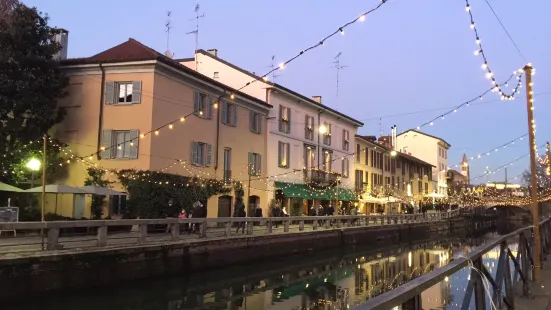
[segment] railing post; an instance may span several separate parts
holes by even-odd
[[[138,227],[138,241],[139,243],[143,243],[146,242],[147,238],[147,224],[139,224]]]
[[[402,305],[402,310],[423,310],[422,305],[422,300],[420,295],[417,295],[415,296],[404,303]]]
[[[314,220],[312,224],[312,230],[317,230],[318,228],[318,220]]]
[[[106,246],[107,242],[107,226],[99,226],[97,230],[97,246],[100,247]]]
[[[226,237],[230,237],[231,235],[231,220],[225,223],[225,235]]]
[[[299,223],[299,231],[304,231],[304,220],[300,220]]]
[[[330,228],[330,221],[331,220],[327,219],[323,222],[325,222],[324,225],[325,223],[325,228],[328,229]]]
[[[180,224],[178,223],[172,223],[168,225],[170,225],[171,233],[171,240],[173,240],[174,241],[179,239],[180,233]]]
[[[485,310],[486,308],[486,295],[481,276],[478,272],[475,275],[474,283],[475,283],[474,287],[475,301],[475,309],[480,310]],[[476,269],[481,270],[482,270],[483,267],[481,258],[478,258],[473,264]]]
[[[57,228],[49,228],[47,232],[47,250],[57,250],[59,247],[58,241],[59,235],[59,229]]]
[[[273,223],[272,219],[270,218],[267,222],[267,233],[270,234],[272,233]]]
[[[207,223],[205,219],[201,224],[200,222],[199,234],[200,238],[206,238],[207,230]]]
[[[290,224],[290,220],[286,219],[284,221],[284,232],[288,233],[289,231]]]
[[[247,230],[247,234],[249,235],[253,235],[254,233],[254,221],[250,221],[246,223],[247,227],[246,226]]]

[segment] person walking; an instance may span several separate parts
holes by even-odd
[[[237,217],[244,218],[246,217],[246,212],[244,207],[243,206],[241,206],[237,213]],[[244,221],[240,221],[238,224],[237,228],[236,233],[238,233],[241,227],[242,233],[246,233],[244,231],[246,224],[246,222]]]
[[[281,209],[280,209],[278,204],[275,204],[272,210],[272,217],[277,218],[281,216]],[[279,225],[279,221],[276,221],[273,223],[276,229]]]

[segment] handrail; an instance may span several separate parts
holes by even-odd
[[[426,214],[378,215],[310,216],[276,217],[246,217],[224,218],[194,218],[180,219],[176,218],[154,219],[91,220],[60,221],[42,222],[22,222],[0,223],[0,231],[11,231],[18,232],[18,236],[10,240],[0,239],[0,252],[19,251],[28,251],[39,243],[31,237],[20,237],[20,232],[30,232],[44,230],[47,236],[46,250],[57,250],[70,247],[76,248],[87,247],[104,247],[108,245],[118,246],[136,244],[166,242],[197,238],[229,238],[237,236],[248,236],[267,235],[275,233],[289,233],[306,232],[315,233],[323,229],[327,231],[355,227],[373,227],[404,224],[423,223],[445,220],[461,215],[458,209],[454,211]],[[96,238],[92,239],[91,235],[95,234]],[[113,234],[109,237],[108,232]],[[44,245],[41,240],[40,246]]]
[[[497,246],[501,244],[503,257],[500,257],[499,261],[504,260],[503,274],[496,275],[496,278],[500,277],[505,281],[506,291],[510,290],[510,284],[511,276],[504,271],[509,269],[508,256],[515,266],[515,281],[519,274],[523,282],[523,291],[527,295],[528,285],[528,273],[530,273],[533,265],[533,260],[531,256],[529,247],[530,243],[526,240],[525,235],[531,236],[533,226],[528,227],[522,228],[493,240],[474,250],[465,256],[455,259],[448,264],[402,285],[388,292],[373,298],[364,303],[353,308],[355,310],[364,310],[391,309],[398,305],[409,303],[419,303],[421,293],[436,284],[473,262],[476,267],[489,276],[481,262],[483,255]],[[523,261],[519,263],[519,256],[514,257],[508,248],[507,241],[513,238],[519,236],[519,243],[524,243],[522,247],[524,251],[521,257]],[[540,225],[546,227],[542,230],[542,240],[543,246],[551,247],[550,239],[548,235],[551,231],[551,218],[541,220]],[[469,284],[469,289],[473,290],[476,281],[480,281],[479,274],[472,272]],[[507,291],[507,296],[503,296],[503,299],[494,297],[498,302],[503,302],[510,306],[512,298]],[[497,283],[492,279],[494,286],[494,293],[501,296],[501,285],[504,283]],[[475,296],[477,300],[477,310],[481,306],[479,302],[484,302],[484,296]],[[416,305],[411,308],[411,304],[407,309],[422,309]],[[485,293],[478,290],[474,290],[475,295]],[[465,306],[469,304],[470,298],[463,301]],[[528,259],[532,260],[532,266],[528,266]],[[469,297],[473,295],[471,290],[471,294],[464,294]]]

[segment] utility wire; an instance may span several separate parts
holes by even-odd
[[[519,54],[523,59],[523,60],[527,62],[527,60],[523,53],[522,53],[520,49],[506,28],[494,9],[493,8],[489,1],[490,0],[485,0],[485,1],[496,18],[505,32],[512,43],[518,52]]]

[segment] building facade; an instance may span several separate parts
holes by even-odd
[[[232,87],[239,88],[249,83],[242,91],[273,106],[267,119],[267,162],[266,173],[258,180],[252,181],[252,187],[258,182],[266,183],[273,192],[273,197],[281,203],[289,213],[294,215],[307,214],[321,205],[325,207],[332,203],[334,207],[337,200],[349,206],[355,197],[352,191],[354,184],[352,178],[354,148],[353,150],[354,137],[362,123],[322,104],[320,96],[306,97],[278,84],[269,82],[218,57],[218,50],[198,50],[193,59],[182,59],[180,62],[206,76],[212,77]]]
[[[356,136],[354,167],[355,192],[361,197],[359,207],[360,213],[367,214],[384,212],[390,213],[404,212],[411,208],[416,211],[426,195],[433,192],[432,172],[432,165],[417,158],[401,152],[394,152],[391,146],[375,142],[376,138],[372,136]],[[385,197],[392,197],[396,199],[386,199],[389,203],[378,203],[376,198],[383,198],[383,202]],[[396,203],[391,202],[396,200]]]
[[[448,152],[451,146],[450,144],[441,138],[437,137],[415,130],[409,130],[397,135],[397,149],[400,149],[404,153],[413,156],[434,166],[432,170],[432,180],[437,184],[434,184],[434,189],[435,193],[447,196],[447,174],[446,174],[448,167]]]
[[[134,40],[130,40],[89,58],[70,59],[61,63],[70,79],[69,95],[58,103],[67,110],[66,118],[55,130],[55,137],[67,143],[74,154],[84,156],[98,152],[98,156],[86,158],[87,164],[105,169],[129,169],[158,171],[207,179],[224,180],[230,188],[233,181],[246,181],[251,170],[255,175],[263,174],[266,169],[266,129],[263,123],[271,107],[264,101],[240,92],[217,81],[196,72]],[[235,199],[234,190],[223,196],[213,196],[206,201],[207,217],[230,216]],[[64,184],[81,187],[87,175],[85,164],[73,163]],[[74,209],[69,202],[56,213],[73,217],[90,217],[89,205],[74,201]],[[265,184],[259,183],[249,190],[259,204],[268,200]],[[116,211],[108,209],[104,215],[115,215]],[[232,94],[231,98],[218,99],[228,92]],[[115,184],[115,189],[124,190],[120,184]]]

